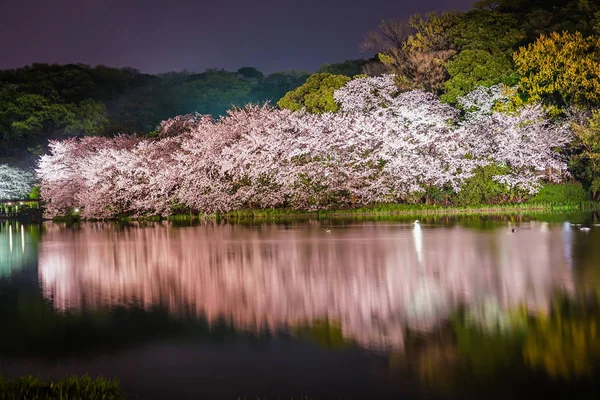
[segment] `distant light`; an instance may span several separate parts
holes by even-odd
[[[76,207],[74,210],[75,213],[78,213],[79,211],[78,207],[77,209]]]
[[[23,202],[20,202],[20,205],[23,205]]]
[[[8,202],[9,207],[11,205],[13,204],[10,202]]]

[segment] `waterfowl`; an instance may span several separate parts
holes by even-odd
[[[579,229],[580,231],[584,231],[585,232],[590,231],[590,228],[588,227],[580,227]]]

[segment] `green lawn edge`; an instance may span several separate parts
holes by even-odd
[[[73,375],[54,380],[46,379],[46,380],[31,376],[13,379],[9,379],[0,375],[0,399],[5,400],[79,400],[123,400],[126,398],[120,387],[120,382],[115,379],[107,379],[100,377],[93,379],[87,375],[79,376]]]
[[[373,206],[347,209],[312,210],[276,209],[244,209],[232,211],[226,213],[176,214],[165,217],[157,216],[129,217],[122,217],[112,220],[125,221],[145,221],[149,222],[166,220],[171,221],[209,220],[274,219],[327,219],[331,218],[415,216],[497,215],[520,214],[530,214],[554,212],[587,212],[600,211],[600,202],[589,201],[576,204],[529,203],[494,205],[458,206],[429,205],[419,204],[378,204]],[[81,219],[77,216],[63,216],[53,218],[53,222],[75,222]]]

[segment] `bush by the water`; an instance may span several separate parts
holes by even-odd
[[[71,376],[56,380],[44,380],[33,377],[24,377],[12,380],[0,376],[0,400],[125,400],[124,395],[117,380],[109,380],[101,378],[93,379],[85,374],[83,377]]]
[[[491,165],[477,168],[473,176],[465,181],[461,188],[461,190],[452,197],[454,204],[461,206],[471,206],[485,204],[498,204],[511,202],[520,200],[522,195],[526,195],[527,192],[514,188],[512,189],[506,185],[504,185],[494,179],[494,176],[500,176],[509,172],[509,168],[496,165]]]
[[[529,203],[544,204],[571,205],[578,205],[587,202],[591,200],[589,192],[585,190],[583,186],[579,183],[565,183],[561,184],[545,184],[540,189],[529,201]]]

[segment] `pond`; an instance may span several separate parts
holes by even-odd
[[[70,373],[119,378],[130,399],[196,399],[200,398],[247,399],[303,398],[322,399],[530,397],[534,394],[593,395],[598,390],[600,373],[600,226],[594,226],[594,215],[559,215],[431,218],[420,220],[317,220],[258,223],[199,222],[183,224],[168,222],[119,224],[101,223],[23,225],[0,220],[0,372],[9,377],[28,375],[60,377]],[[588,231],[580,230],[579,223],[592,228]]]

